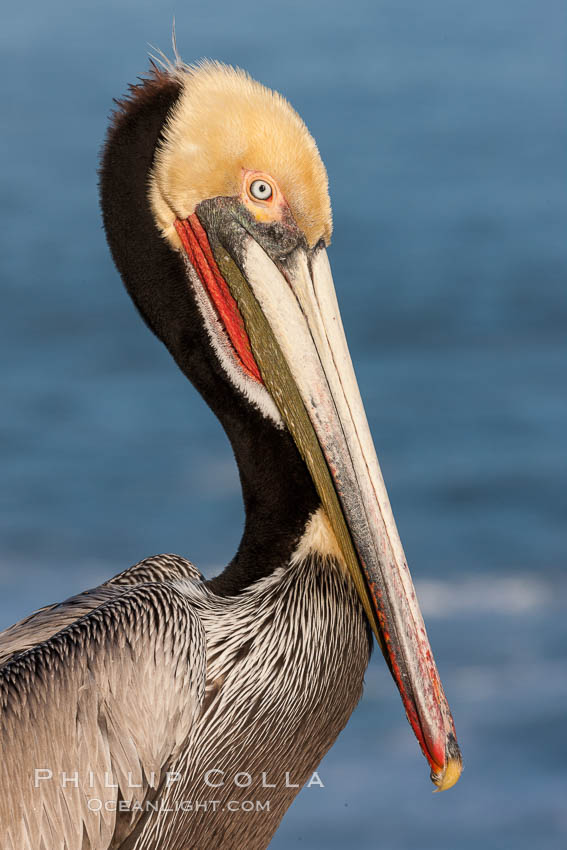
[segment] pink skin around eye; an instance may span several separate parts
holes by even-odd
[[[242,183],[241,198],[242,202],[256,219],[262,222],[281,221],[288,207],[287,203],[275,180],[269,174],[259,171],[242,169],[243,178]],[[250,186],[257,180],[269,184],[272,190],[271,196],[265,200],[256,198],[250,194]]]

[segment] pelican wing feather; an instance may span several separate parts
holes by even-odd
[[[203,700],[205,680],[205,643],[203,627],[188,598],[167,580],[199,577],[194,568],[184,576],[167,567],[161,572],[145,561],[102,586],[58,605],[45,608],[8,630],[4,643],[4,661],[0,667],[0,804],[0,850],[100,850],[119,845],[136,829],[148,801],[154,799],[167,780],[167,769],[179,753]]]

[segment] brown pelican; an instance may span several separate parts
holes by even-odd
[[[92,590],[40,610],[6,630],[0,638],[1,741],[0,841],[2,850],[17,850],[265,848],[292,800],[337,737],[360,698],[374,632],[401,695],[405,711],[439,789],[449,788],[460,777],[461,761],[449,708],[438,676],[376,456],[346,344],[325,249],[332,233],[326,171],[306,126],[284,98],[252,80],[245,72],[215,63],[155,69],[118,104],[103,153],[100,181],[104,226],[115,263],[139,312],[222,422],[235,452],[247,515],[238,553],[220,575],[208,581],[185,559],[171,554],[148,558]]]

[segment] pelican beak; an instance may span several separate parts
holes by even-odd
[[[238,306],[261,378],[273,398],[311,474],[374,633],[402,697],[406,714],[431,769],[431,777],[438,790],[448,789],[458,781],[462,764],[451,713],[440,681],[373,444],[344,333],[327,256],[322,243],[310,250],[303,238],[290,239],[276,251],[273,231],[265,238],[235,211],[218,206],[217,199],[201,203],[192,219],[206,230],[212,250],[208,264],[215,263]],[[186,221],[175,223],[184,246]]]

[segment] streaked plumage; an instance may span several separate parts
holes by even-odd
[[[58,799],[65,773],[67,806],[82,815],[92,848],[114,846],[135,827],[136,808],[159,798],[160,809],[170,809],[183,801],[269,801],[269,811],[261,811],[251,835],[249,820],[255,816],[225,818],[220,829],[209,811],[201,810],[196,817],[178,819],[154,812],[134,844],[137,849],[161,847],[265,847],[288,806],[347,721],[360,696],[370,648],[367,625],[357,595],[341,568],[331,560],[312,557],[263,579],[235,599],[215,596],[190,562],[168,555],[147,559],[94,590],[43,610],[3,633],[0,646],[2,669],[1,737],[10,741],[10,761],[2,760],[1,786],[9,792],[0,799],[0,823],[9,825],[3,848],[54,848],[48,838],[63,823],[66,848],[83,848],[80,822],[67,816]],[[131,813],[89,811],[89,799],[115,803],[119,795],[131,804]],[[233,778],[242,772],[251,774],[252,786],[237,787]],[[40,772],[34,788],[35,767],[51,769],[53,781]],[[72,741],[80,736],[80,746],[62,748],[60,743]],[[262,787],[262,772],[275,787]],[[171,774],[169,786],[161,789],[167,772]],[[72,714],[62,710],[67,703],[75,706]],[[273,768],[277,763],[288,766],[284,772]],[[42,718],[47,706],[58,707]],[[286,787],[285,771],[294,787]],[[79,789],[72,788],[77,773]]]

